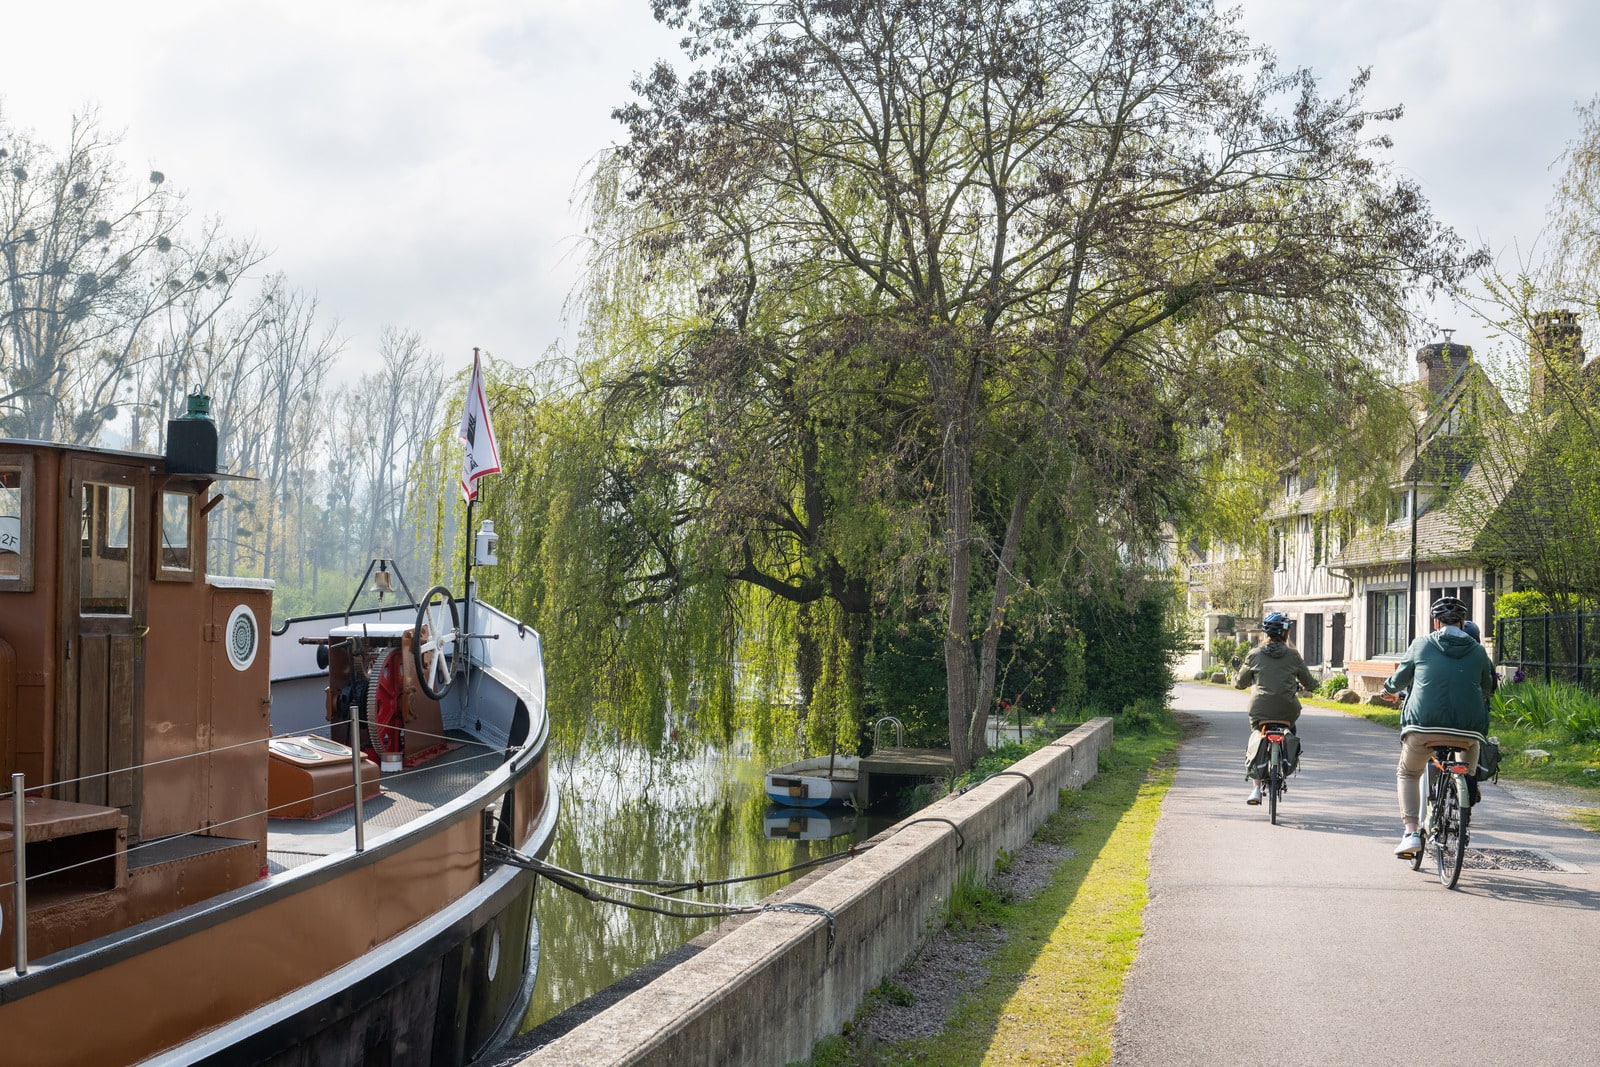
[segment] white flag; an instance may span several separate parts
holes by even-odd
[[[458,435],[465,447],[460,485],[465,500],[472,501],[477,497],[476,481],[485,475],[501,471],[498,449],[490,421],[483,384],[479,353],[475,347],[473,372],[467,393]]]

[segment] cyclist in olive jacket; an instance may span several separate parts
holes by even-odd
[[[1296,694],[1299,688],[1314,690],[1317,683],[1308,670],[1300,653],[1286,643],[1290,622],[1286,615],[1274,611],[1262,621],[1264,640],[1250,651],[1234,682],[1237,689],[1251,688],[1252,696],[1249,711],[1251,731],[1247,747],[1247,773],[1252,785],[1247,804],[1258,805],[1262,798],[1262,780],[1253,768],[1261,738],[1260,727],[1263,722],[1295,723],[1301,714],[1301,705]]]
[[[1495,686],[1493,665],[1485,649],[1461,628],[1468,610],[1461,600],[1444,596],[1432,606],[1433,631],[1411,643],[1395,672],[1385,682],[1379,699],[1395,705],[1400,690],[1410,688],[1401,719],[1401,752],[1397,768],[1397,789],[1405,832],[1394,854],[1409,859],[1422,847],[1418,826],[1420,803],[1419,779],[1434,747],[1448,747],[1463,752],[1462,762],[1474,767],[1488,728],[1489,699]]]

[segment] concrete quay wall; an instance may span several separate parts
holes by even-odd
[[[963,869],[989,877],[999,851],[1022,847],[1059,806],[1059,790],[1080,787],[1097,773],[1099,753],[1112,743],[1112,720],[1097,717],[964,794],[943,798],[881,834],[872,849],[831,869],[784,900],[825,909],[835,918],[831,945],[828,919],[818,914],[768,911],[747,920],[710,946],[519,1062],[528,1067],[596,1067],[602,1065],[773,1067],[807,1059],[817,1039],[840,1032],[869,990],[898,971],[942,920],[943,909]]]

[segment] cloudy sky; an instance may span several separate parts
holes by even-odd
[[[380,330],[387,324],[417,330],[431,348],[464,365],[474,345],[526,366],[571,332],[561,310],[580,272],[582,221],[573,196],[587,162],[619,135],[609,111],[628,100],[631,75],[675,51],[676,35],[652,23],[648,0],[272,0],[252,5],[176,0],[153,4],[83,0],[74,4],[13,4],[7,14],[0,117],[54,145],[63,144],[72,112],[96,105],[106,126],[126,131],[123,154],[134,174],[156,167],[185,192],[192,212],[221,216],[231,234],[252,235],[273,251],[268,265],[317,295],[348,336],[346,373],[370,366]],[[1573,106],[1600,91],[1600,4],[1571,0],[1246,0],[1244,28],[1288,64],[1309,66],[1336,92],[1364,65],[1373,68],[1368,103],[1405,105],[1391,159],[1420,183],[1444,220],[1512,265],[1533,250],[1555,174],[1551,166],[1578,129]],[[1438,315],[1468,343],[1481,331],[1463,316],[1444,308]]]

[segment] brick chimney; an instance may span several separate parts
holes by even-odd
[[[1424,346],[1417,351],[1418,381],[1426,385],[1430,395],[1436,396],[1452,384],[1463,368],[1471,362],[1471,347],[1452,343],[1448,336],[1451,331],[1446,331],[1446,340]]]
[[[1577,370],[1582,366],[1585,356],[1582,341],[1582,328],[1577,324],[1575,312],[1564,310],[1554,310],[1539,313],[1535,317],[1530,347],[1530,385],[1531,401],[1535,408],[1547,413],[1552,410],[1554,397],[1559,394],[1550,387],[1559,382],[1570,386],[1574,383]]]

